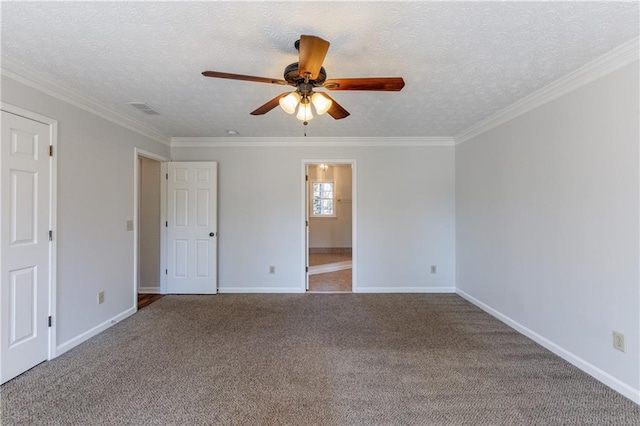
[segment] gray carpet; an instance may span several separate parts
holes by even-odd
[[[121,425],[189,424],[269,425],[274,424],[321,425],[640,425],[640,407],[455,295],[408,295],[308,294],[304,295],[255,295],[167,296],[55,360],[40,365],[1,387],[2,424]]]

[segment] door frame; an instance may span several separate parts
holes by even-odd
[[[171,159],[136,147],[134,149],[134,199],[133,230],[134,234],[133,249],[134,260],[133,265],[133,305],[134,311],[137,311],[137,303],[139,283],[139,252],[139,203],[140,199],[139,186],[140,180],[139,159],[142,157],[160,162],[161,169],[160,174],[161,185],[160,190],[160,223],[166,222],[166,180],[161,177],[166,174],[167,163]],[[165,265],[166,253],[166,234],[161,226],[160,233],[160,289],[160,294],[166,294],[166,276],[161,272]]]
[[[317,164],[342,165],[352,165],[352,271],[352,293],[358,293],[357,280],[357,181],[357,159],[303,159],[301,166],[301,221],[302,237],[301,241],[302,253],[306,253],[302,258],[301,292],[306,293],[306,288],[308,276],[306,269],[306,257],[308,256],[307,225],[306,227],[308,203],[307,195],[308,183],[306,179],[308,166]]]
[[[50,164],[49,177],[49,228],[53,233],[52,241],[49,242],[49,247],[48,308],[48,314],[52,319],[52,323],[48,330],[48,353],[47,360],[51,360],[57,356],[57,318],[56,314],[57,310],[56,292],[57,286],[57,202],[57,161],[58,143],[57,139],[58,131],[58,121],[56,120],[13,105],[2,102],[0,104],[0,110],[31,120],[47,125],[49,129],[50,143],[53,150],[53,156],[49,157]]]

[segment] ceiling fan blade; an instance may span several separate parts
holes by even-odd
[[[304,78],[306,73],[310,73],[310,80],[314,80],[317,78],[330,45],[327,41],[315,36],[301,35],[299,46],[299,62],[298,67],[300,76]]]
[[[340,105],[332,98],[328,95],[322,91],[322,95],[331,100],[332,104],[327,113],[335,119],[337,120],[345,118],[351,114]]]
[[[252,76],[238,74],[226,73],[214,71],[205,71],[201,74],[207,77],[221,78],[237,80],[257,82],[263,83],[276,84],[287,85],[288,83],[284,80]]]
[[[273,109],[277,106],[279,105],[279,100],[285,96],[290,95],[288,94],[292,92],[286,92],[277,96],[263,105],[258,108],[250,113],[252,115],[261,115],[265,114]]]
[[[375,91],[399,91],[403,88],[405,84],[402,77],[389,77],[387,78],[356,78],[334,79],[327,80],[324,84],[324,87],[329,90],[352,90]]]

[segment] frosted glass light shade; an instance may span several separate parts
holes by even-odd
[[[284,97],[280,98],[279,103],[281,107],[286,113],[291,114],[295,112],[297,106],[301,98],[298,92],[292,92]]]
[[[296,118],[302,121],[308,121],[312,119],[313,117],[311,108],[311,104],[307,101],[307,103],[300,103],[300,104]]]
[[[315,108],[318,115],[322,115],[328,111],[332,105],[332,101],[323,94],[318,92],[316,92],[311,96],[311,100]]]

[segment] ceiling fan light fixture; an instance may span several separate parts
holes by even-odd
[[[402,77],[347,78],[326,80],[327,74],[322,65],[328,50],[330,43],[316,36],[308,35],[301,35],[299,40],[295,44],[298,55],[298,62],[291,63],[284,69],[284,80],[271,78],[214,71],[203,71],[202,76],[209,77],[272,84],[293,86],[296,91],[281,93],[256,109],[249,113],[254,116],[263,115],[280,105],[285,112],[292,115],[297,111],[296,117],[307,125],[307,121],[313,118],[312,110],[315,109],[317,114],[321,115],[326,113],[336,120],[347,118],[351,114],[326,93],[315,93],[314,88],[322,88],[327,90],[366,91],[401,91],[405,84]]]
[[[286,96],[282,97],[279,101],[279,106],[288,114],[293,114],[296,110],[297,105],[300,103],[301,97],[299,93],[295,92],[292,92]]]
[[[307,122],[313,118],[312,110],[311,109],[311,105],[308,99],[304,98],[300,104],[296,118],[306,123]]]
[[[318,115],[324,114],[331,108],[332,104],[332,100],[327,98],[325,95],[319,92],[315,92],[311,97],[311,101],[315,108]]]

